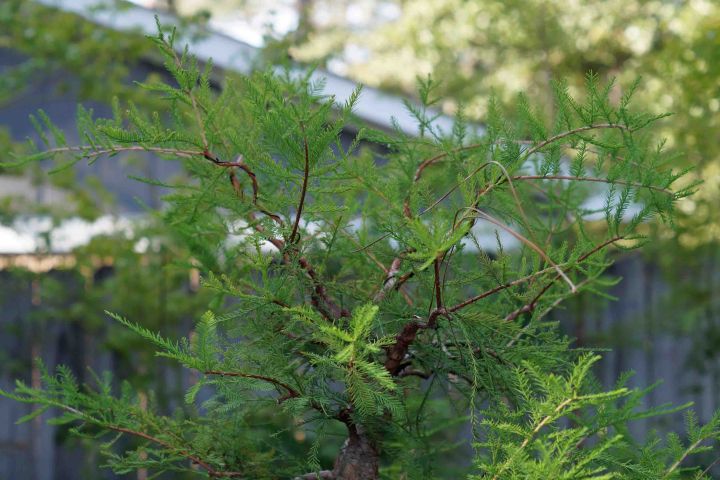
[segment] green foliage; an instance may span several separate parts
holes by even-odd
[[[115,432],[137,440],[128,450],[107,444],[111,467],[120,473],[139,468],[226,478],[314,478],[458,478],[470,473],[461,462],[442,471],[437,460],[455,454],[460,426],[470,426],[477,441],[480,478],[611,478],[634,468],[680,474],[679,464],[707,439],[717,439],[717,424],[690,429],[690,444],[684,451],[672,437],[667,454],[653,442],[636,459],[626,424],[630,420],[674,411],[664,407],[644,412],[637,410],[643,392],[620,386],[606,393],[589,376],[597,356],[579,356],[545,315],[565,299],[582,291],[602,293],[607,248],[639,246],[638,228],[653,217],[671,222],[675,202],[694,189],[675,185],[681,173],[672,170],[647,128],[660,117],[634,110],[630,94],[615,103],[610,98],[611,87],[588,75],[586,98],[577,101],[561,83],[555,87],[556,118],[548,123],[521,97],[516,122],[510,122],[492,102],[484,134],[473,136],[461,116],[452,132],[440,132],[426,112],[434,99],[432,80],[420,83],[422,107],[408,106],[422,128],[420,137],[362,129],[348,147],[339,142],[360,94],[357,90],[341,105],[307,75],[268,72],[228,80],[219,93],[210,87],[211,65],[202,66],[186,51],[176,52],[174,30],[154,37],[173,81],[141,85],[162,98],[164,109],[157,114],[132,104],[115,108],[114,119],[95,119],[81,108],[77,117],[84,145],[72,146],[41,112],[37,125],[43,145],[3,166],[16,167],[52,157],[64,159],[63,166],[129,151],[145,151],[182,164],[191,180],[162,183],[171,190],[159,215],[165,235],[182,246],[177,262],[196,265],[213,300],[187,337],[176,341],[159,332],[163,326],[119,304],[110,316],[156,348],[158,354],[198,373],[185,396],[186,405],[173,416],[161,416],[151,401],[146,409],[128,385],[117,394],[108,378],[99,379],[95,388],[78,385],[63,367],[56,376],[45,373],[43,389],[19,384],[11,398],[62,411],[59,422],[76,424],[76,432]],[[347,439],[331,471],[320,472],[322,446],[338,447],[337,429],[344,426]],[[305,451],[289,449],[286,434],[293,428],[314,440]],[[488,253],[488,235],[497,248]]]
[[[579,359],[567,376],[547,375],[528,364],[516,370],[513,401],[483,412],[483,431],[487,440],[476,447],[483,453],[478,459],[477,466],[480,474],[469,477],[475,479],[486,478],[629,479],[683,478],[677,468],[689,455],[700,453],[711,447],[702,444],[720,439],[720,415],[716,415],[707,425],[698,428],[692,413],[688,413],[688,445],[683,445],[676,434],[670,434],[663,446],[653,438],[645,445],[638,445],[627,429],[626,421],[672,413],[688,406],[675,407],[663,406],[646,411],[639,410],[643,396],[647,391],[631,390],[620,384],[612,390],[599,393],[588,378],[591,365],[599,360],[600,356],[586,355]],[[696,469],[687,469],[696,474],[693,478],[707,478]]]

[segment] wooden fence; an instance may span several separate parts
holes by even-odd
[[[585,297],[571,303],[558,315],[568,333],[578,339],[577,346],[613,348],[605,353],[596,373],[609,387],[621,373],[631,369],[637,372],[630,385],[647,386],[660,379],[665,381],[647,396],[646,405],[677,404],[693,401],[699,418],[706,421],[720,404],[718,361],[711,350],[717,325],[720,321],[714,310],[712,297],[686,335],[677,324],[673,334],[672,325],[683,306],[669,303],[672,290],[658,267],[646,262],[639,254],[621,257],[608,273],[624,279],[609,292],[620,298],[614,302],[598,302],[597,297]],[[40,356],[49,368],[59,363],[71,366],[81,381],[87,376],[87,365],[97,371],[110,370],[122,376],[111,353],[101,347],[102,338],[85,331],[81,325],[50,317],[38,300],[37,286],[30,278],[0,271],[0,361],[0,388],[11,389],[15,377],[31,383],[38,383],[37,370],[31,368],[31,356]],[[16,425],[15,420],[30,412],[30,407],[0,398],[0,479],[50,480],[114,478],[111,473],[97,469],[99,460],[62,435],[62,431],[46,424],[44,418],[37,418],[26,424]],[[682,416],[676,415],[659,421],[639,422],[633,427],[634,433],[644,436],[651,427],[663,431],[682,429]],[[187,386],[192,379],[169,366],[163,372]],[[702,284],[712,295],[717,274],[714,270],[704,277]],[[77,281],[58,270],[49,274],[66,283]],[[76,288],[76,295],[82,294],[82,288]],[[73,302],[72,294],[65,301]]]

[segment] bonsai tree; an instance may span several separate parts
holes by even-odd
[[[459,115],[452,131],[443,131],[434,124],[432,80],[420,82],[420,106],[407,105],[418,122],[419,136],[360,128],[349,147],[339,142],[361,93],[358,89],[343,104],[326,95],[311,75],[261,73],[227,80],[219,92],[210,87],[211,64],[201,67],[188,52],[176,52],[174,32],[153,38],[164,57],[173,82],[141,85],[163,98],[167,108],[152,114],[132,105],[116,107],[113,119],[97,119],[81,108],[77,118],[83,144],[71,146],[44,115],[39,133],[44,145],[15,164],[56,159],[64,166],[130,151],[146,151],[183,164],[188,179],[170,184],[147,178],[172,190],[158,214],[170,235],[185,246],[203,275],[203,288],[216,292],[210,308],[182,340],[146,327],[149,319],[124,317],[122,310],[108,314],[157,348],[157,355],[173,359],[199,375],[185,396],[186,407],[165,415],[127,384],[99,375],[94,384],[79,384],[66,366],[44,372],[42,389],[24,385],[2,395],[39,406],[25,421],[51,409],[57,413],[54,423],[71,424],[76,434],[110,437],[104,447],[110,467],[121,473],[137,469],[218,478],[376,479],[381,478],[680,478],[687,470],[701,479],[713,465],[684,468],[684,461],[720,437],[720,416],[701,427],[688,415],[688,439],[634,439],[627,422],[687,406],[640,409],[645,391],[626,387],[627,376],[607,391],[590,374],[598,355],[576,351],[547,314],[578,293],[602,294],[608,249],[641,246],[643,225],[653,219],[671,222],[674,201],[691,193],[693,186],[676,187],[683,172],[674,172],[648,128],[658,118],[632,109],[633,84],[616,104],[608,100],[612,85],[602,86],[589,74],[584,99],[573,99],[562,84],[555,85],[555,119],[548,125],[522,96],[512,123],[490,102],[487,123],[476,133]]]

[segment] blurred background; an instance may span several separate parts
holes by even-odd
[[[608,349],[597,375],[611,385],[621,372],[635,369],[634,385],[643,386],[665,381],[647,396],[648,404],[693,402],[702,421],[720,404],[720,109],[720,2],[708,0],[216,0],[114,1],[82,0],[0,1],[0,162],[7,164],[28,148],[26,138],[36,138],[33,122],[42,122],[41,108],[74,139],[76,105],[80,102],[100,115],[111,115],[114,98],[151,110],[163,107],[133,83],[163,76],[163,66],[143,34],[154,33],[156,12],[164,24],[175,24],[202,61],[214,57],[219,78],[279,63],[313,67],[328,79],[328,91],[341,94],[357,82],[367,86],[358,116],[375,127],[390,128],[389,116],[406,119],[402,101],[414,99],[416,79],[431,75],[442,83],[436,92],[442,121],[461,114],[481,127],[492,93],[512,117],[515,96],[522,91],[551,119],[552,83],[563,79],[579,95],[589,71],[616,81],[612,94],[619,97],[640,76],[635,105],[652,113],[673,112],[655,127],[679,169],[693,167],[686,181],[703,180],[698,193],[680,203],[674,230],[662,225],[646,225],[649,243],[642,251],[618,252],[608,275],[622,280],[608,292],[616,300],[585,296],[569,301],[556,316],[578,347]],[[161,206],[162,186],[134,182],[132,176],[164,180],[181,174],[173,164],[142,155],[124,155],[73,168],[43,164],[0,167],[0,388],[9,389],[16,377],[37,384],[40,373],[31,358],[40,356],[50,368],[59,362],[70,365],[82,381],[91,378],[87,367],[128,379],[169,412],[180,403],[193,378],[173,365],[154,358],[152,348],[106,320],[103,310],[110,310],[174,336],[186,335],[209,301],[182,246],[164,232],[149,210]],[[14,424],[29,408],[0,398],[0,477],[38,480],[115,477],[99,469],[92,440],[73,440],[39,418],[25,425]],[[676,429],[675,417],[638,426],[638,433]],[[288,437],[289,448],[304,441],[301,431]]]

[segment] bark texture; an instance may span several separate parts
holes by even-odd
[[[351,425],[349,428],[349,436],[342,448],[335,462],[333,473],[335,480],[375,480],[379,478],[379,453],[368,436],[363,433],[358,427]]]

